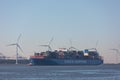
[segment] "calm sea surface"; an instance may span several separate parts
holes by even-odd
[[[35,66],[19,65],[0,65],[0,80],[120,80],[120,65],[107,65],[91,66]]]

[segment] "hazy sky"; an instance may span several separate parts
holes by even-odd
[[[9,47],[5,46],[12,43],[15,43],[19,34],[22,34],[19,45],[20,44],[24,52],[24,53],[19,52],[20,54],[24,56],[28,56],[32,55],[34,51],[38,52],[46,49],[48,48],[44,48],[37,45],[39,45],[48,43],[53,36],[55,38],[54,39],[51,45],[53,49],[55,49],[61,47],[66,47],[66,48],[70,47],[70,43],[69,40],[71,40],[73,46],[79,49],[91,48],[96,46],[96,42],[99,41],[97,48],[100,53],[104,58],[106,63],[107,62],[115,62],[116,55],[115,51],[111,51],[108,49],[115,48],[120,49],[120,0],[0,0],[0,52],[8,56],[14,56],[15,54],[15,46]]]

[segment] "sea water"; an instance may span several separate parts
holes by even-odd
[[[90,66],[35,66],[19,65],[20,64],[16,65],[12,65],[7,64],[3,65],[0,65],[0,80],[120,80],[120,65],[110,64],[112,65],[106,65]]]

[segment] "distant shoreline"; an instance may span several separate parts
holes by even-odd
[[[0,64],[15,64],[16,62],[16,60],[0,60]],[[23,60],[18,60],[18,64],[28,64],[29,62],[29,60],[27,59]]]

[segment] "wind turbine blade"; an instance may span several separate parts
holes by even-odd
[[[50,45],[52,43],[53,39],[53,37],[52,37],[48,45]]]
[[[18,45],[15,43],[13,44],[6,45],[9,46]]]
[[[17,44],[17,46],[23,53],[23,51],[19,44]]]
[[[41,46],[48,47],[48,45],[39,45]]]
[[[120,53],[118,49],[112,48],[114,49],[109,49],[115,51],[118,53]]]
[[[19,42],[21,35],[22,34],[20,34],[17,39],[17,44]]]
[[[70,40],[69,40],[71,48],[72,46],[72,41]]]
[[[112,50],[118,50],[116,49],[112,48],[114,49],[109,49]]]
[[[51,52],[52,49],[48,44],[48,50],[50,50]]]
[[[98,43],[99,41],[97,40],[95,49],[96,47],[97,49]]]

